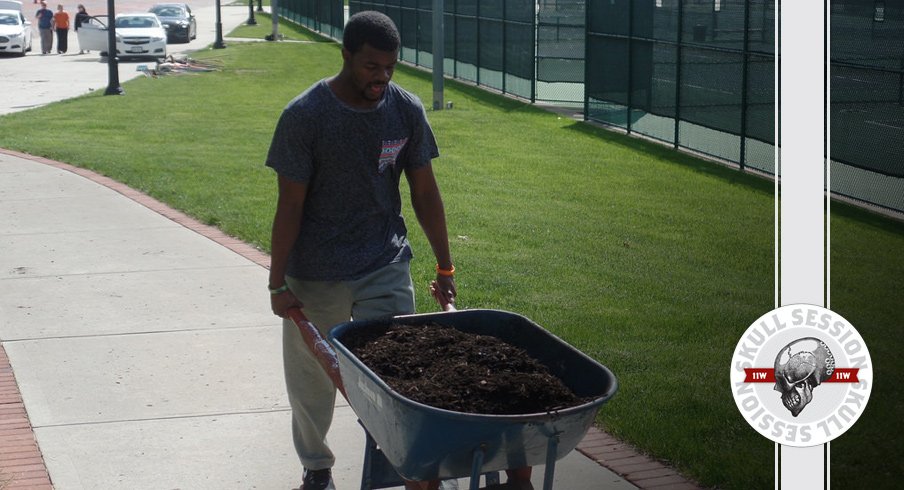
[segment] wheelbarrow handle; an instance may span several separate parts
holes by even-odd
[[[286,316],[294,322],[298,328],[304,341],[339,392],[348,399],[341,376],[336,352],[330,344],[322,335],[319,330],[304,314],[300,308],[292,307],[286,310]],[[453,303],[448,302],[439,292],[436,281],[433,281],[430,286],[431,293],[445,312],[457,311]]]
[[[304,314],[300,308],[296,307],[291,307],[286,312],[287,317],[291,319],[298,327],[304,341],[339,392],[348,400],[348,397],[343,384],[339,368],[338,357],[335,351],[328,341],[323,337],[319,330]]]

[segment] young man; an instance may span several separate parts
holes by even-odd
[[[336,460],[325,439],[333,416],[336,389],[304,343],[295,323],[285,318],[289,307],[302,307],[306,316],[323,332],[344,321],[414,313],[414,289],[408,264],[412,254],[401,212],[400,179],[403,172],[409,184],[414,212],[435,254],[439,295],[452,303],[456,293],[443,204],[430,162],[439,152],[423,106],[415,96],[391,82],[400,46],[399,33],[389,17],[377,12],[360,12],[350,18],[344,30],[341,71],[333,77],[318,82],[288,104],[278,121],[266,162],[278,175],[278,200],[272,228],[272,248],[269,284],[273,314],[283,317],[283,358],[288,393],[293,415],[292,430],[294,443],[305,472],[301,490],[333,489],[330,470]]]

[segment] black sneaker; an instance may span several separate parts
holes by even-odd
[[[336,490],[331,477],[331,471],[328,467],[327,469],[315,470],[304,469],[303,483],[300,490]]]

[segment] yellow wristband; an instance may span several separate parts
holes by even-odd
[[[271,295],[277,295],[285,292],[289,290],[288,286],[289,285],[285,284],[284,285],[278,288],[273,289],[268,287],[269,291]]]
[[[437,264],[435,268],[438,275],[450,277],[454,276],[456,270],[454,266],[455,265],[451,265],[450,269],[443,269]]]

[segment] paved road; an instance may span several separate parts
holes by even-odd
[[[107,88],[108,82],[108,67],[95,52],[80,55],[76,33],[70,30],[68,54],[41,55],[38,38],[34,40],[34,49],[24,57],[11,57],[7,55],[0,57],[0,114],[20,111]],[[214,0],[203,0],[190,3],[198,20],[198,38],[187,44],[169,44],[168,49],[170,54],[176,55],[205,48],[215,40],[216,11]],[[224,36],[248,18],[248,6],[233,5],[220,8]],[[150,0],[127,0],[116,3],[115,10],[117,14],[136,11],[145,11],[157,1]],[[142,75],[136,70],[139,65],[148,65],[148,61],[125,61],[119,63],[119,78],[121,82]],[[90,14],[106,14],[106,1],[91,0],[82,3]],[[25,10],[28,17],[33,16],[34,5],[25,3]],[[63,4],[73,17],[75,9]],[[49,1],[50,6],[57,4]]]

